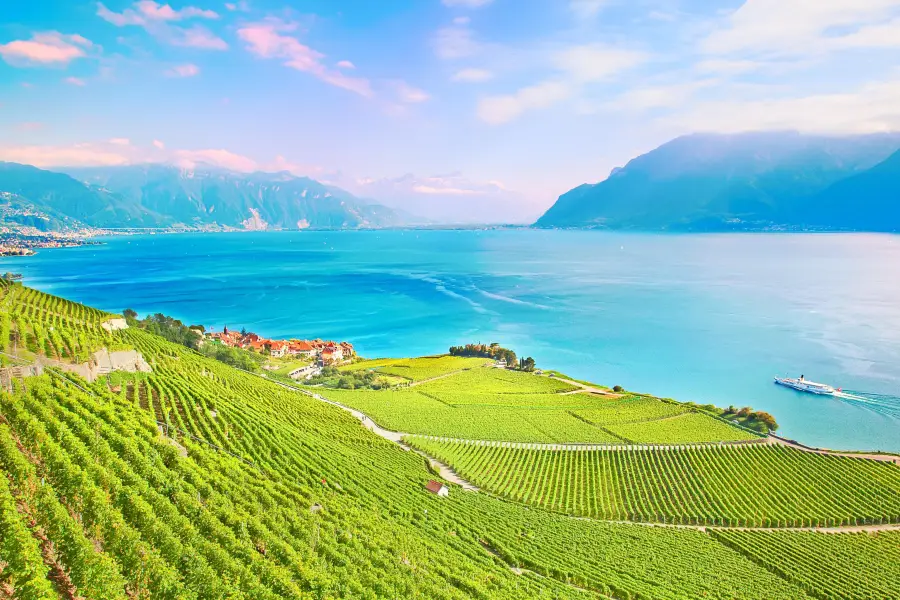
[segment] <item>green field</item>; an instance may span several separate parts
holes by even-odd
[[[441,499],[425,491],[424,484],[435,477],[423,458],[373,434],[343,410],[203,356],[137,328],[97,337],[95,341],[137,348],[153,368],[152,374],[117,373],[92,383],[57,372],[15,381],[0,394],[0,598],[122,600],[409,598],[436,599],[643,599],[792,600],[808,598],[892,598],[896,587],[896,534],[819,534],[822,538],[760,538],[734,531],[683,529],[581,519],[451,486],[450,497]],[[661,507],[681,507],[682,513],[743,515],[800,511],[811,518],[844,512],[847,517],[897,515],[896,466],[755,447],[614,453],[632,465],[616,473],[634,473],[635,480],[610,486],[606,503],[625,502],[626,517],[640,517],[640,510],[656,515]],[[0,319],[29,313],[30,323],[58,323],[61,335],[93,330],[103,315],[32,292],[4,290]],[[566,411],[467,405],[466,410],[483,412],[475,428],[522,422],[502,411],[523,411],[531,427],[563,428],[552,420]],[[551,475],[559,483],[542,487],[568,499],[552,507],[578,507],[585,482],[573,461],[550,468],[530,467],[523,472]],[[408,408],[408,398],[430,399],[426,412],[449,406],[414,389],[389,392]],[[554,393],[534,387],[530,394],[515,387],[506,400],[529,394],[532,402]],[[590,452],[565,452],[587,462]],[[16,326],[4,331],[10,341]]]
[[[759,439],[760,435],[734,426],[704,413],[689,412],[667,418],[642,422],[623,423],[606,425],[607,429],[618,437],[633,443],[677,444],[684,443],[700,443],[726,441],[735,441]]]
[[[610,396],[583,392],[560,381],[529,373],[489,368],[475,367],[405,389],[380,390],[317,390],[332,400],[364,412],[382,427],[408,433],[480,440],[551,443],[687,443],[749,440],[760,436],[701,413],[687,413],[691,409],[683,405],[642,396]]]
[[[340,368],[342,370],[349,371],[372,370],[377,372],[402,378],[409,381],[421,381],[438,377],[457,371],[479,367],[490,363],[489,359],[448,356],[436,356],[432,357],[364,360]]]
[[[551,393],[571,391],[578,389],[559,381],[530,373],[491,368],[474,369],[446,378],[423,384],[422,389],[439,395],[445,392],[475,392],[483,394],[538,393]],[[465,359],[469,360],[484,360],[482,359]]]
[[[826,456],[769,444],[693,447],[688,449],[618,450],[551,450],[502,447],[410,437],[406,441],[453,467],[456,472],[478,486],[504,497],[568,514],[612,520],[630,520],[685,524],[769,527],[795,527],[894,523],[900,522],[900,470],[893,464],[863,459]]]

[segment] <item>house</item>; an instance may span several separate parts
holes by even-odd
[[[354,356],[355,352],[351,343],[347,342],[341,342],[340,345],[343,351],[343,356],[348,358]]]
[[[268,346],[271,356],[277,358],[285,356],[288,345],[288,342],[283,341],[279,340],[269,340],[266,345]]]
[[[312,357],[316,355],[316,351],[310,342],[303,340],[293,340],[288,344],[287,353],[293,356]]]
[[[449,497],[449,488],[444,484],[434,480],[430,480],[425,486],[428,491],[440,497]]]
[[[331,344],[322,349],[320,356],[323,365],[333,364],[343,360],[344,356],[342,347],[337,345]]]

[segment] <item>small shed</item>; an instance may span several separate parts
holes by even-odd
[[[449,496],[449,488],[444,484],[434,480],[430,480],[425,486],[428,491],[440,497],[445,497]]]

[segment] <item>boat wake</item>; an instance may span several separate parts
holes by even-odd
[[[900,397],[880,394],[873,394],[856,391],[842,391],[834,393],[834,397],[839,399],[849,404],[870,410],[879,414],[895,418],[900,420]]]

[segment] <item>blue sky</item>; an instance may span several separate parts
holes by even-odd
[[[676,136],[697,131],[781,129],[836,133],[900,130],[900,0],[380,0],[172,0],[168,3],[148,0],[33,0],[5,3],[0,20],[0,159],[50,166],[168,161],[186,165],[204,161],[240,170],[285,169],[344,187],[355,193],[428,214],[521,221],[535,216],[572,186],[603,179],[613,167]]]

